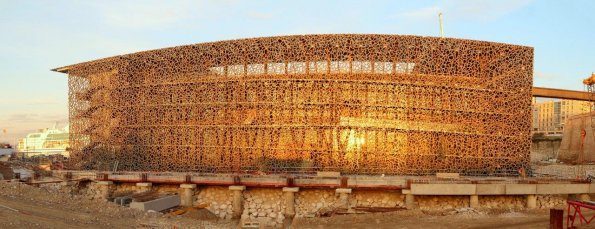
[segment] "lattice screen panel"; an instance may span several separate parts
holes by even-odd
[[[246,39],[196,44],[129,54],[64,67],[69,74],[70,120],[72,169],[111,170],[117,161],[119,170],[150,171],[190,171],[228,173],[245,172],[307,172],[330,170],[352,173],[427,174],[438,172],[456,172],[468,174],[510,174],[529,164],[533,48],[529,47],[459,39],[388,35],[307,35]]]

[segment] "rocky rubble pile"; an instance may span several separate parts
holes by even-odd
[[[350,207],[403,207],[405,206],[404,202],[405,196],[400,193],[400,191],[354,191],[351,198],[350,203]]]
[[[314,217],[317,212],[324,208],[331,208],[335,205],[338,200],[338,195],[335,194],[334,190],[312,189],[305,189],[295,194],[295,199],[296,217]]]
[[[279,189],[250,189],[244,192],[244,210],[242,216],[242,220],[256,221],[263,225],[276,228],[281,227],[285,218],[284,214],[285,210],[285,203],[283,197],[283,192]]]
[[[548,209],[548,208],[565,207],[566,205],[566,197],[563,195],[538,195],[537,198],[537,207],[539,208]]]
[[[500,209],[523,209],[526,205],[526,197],[521,195],[522,196],[479,196],[479,203],[482,208],[486,208],[493,209],[491,208]]]
[[[232,216],[232,207],[233,193],[226,187],[209,186],[209,187],[200,188],[195,195],[196,195],[195,206],[200,205],[206,204],[209,211],[221,218],[230,219]]]
[[[469,206],[469,197],[465,196],[416,196],[415,199],[420,209],[425,210],[448,210],[458,208],[463,208]]]

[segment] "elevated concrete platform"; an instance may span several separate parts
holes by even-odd
[[[297,176],[277,174],[268,175],[230,174],[167,173],[119,172],[56,171],[57,175],[68,172],[72,174],[73,179],[85,178],[103,182],[108,181],[116,183],[142,183],[165,184],[192,184],[206,186],[236,186],[281,188],[285,187],[308,188],[325,188],[334,189],[338,188],[384,190],[407,190],[407,194],[418,195],[529,195],[552,194],[578,194],[595,193],[595,185],[582,180],[503,177],[463,177],[441,178],[430,176],[385,176],[351,175],[335,177],[311,175],[305,175]]]
[[[563,183],[551,182],[553,183],[541,184],[411,184],[410,192],[414,195],[527,195],[560,194],[574,194],[595,193],[595,184],[590,183],[578,184]]]

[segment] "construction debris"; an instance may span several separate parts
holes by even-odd
[[[141,209],[139,210],[147,211],[151,211],[160,212],[180,205],[181,201],[179,195],[166,195],[168,196],[160,197],[154,199],[141,202],[137,201],[136,199],[132,198],[133,200],[130,204],[130,208]]]

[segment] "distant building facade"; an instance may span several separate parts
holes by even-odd
[[[50,128],[42,129],[37,132],[27,134],[26,137],[19,140],[17,148],[18,152],[22,154],[26,157],[30,157],[40,155],[48,155],[61,154],[68,157],[69,156],[67,150],[69,146],[69,130],[68,126],[61,129],[54,128]]]
[[[534,133],[542,133],[548,135],[553,135],[562,134],[565,122],[571,116],[588,112],[590,111],[590,102],[585,101],[567,100],[536,102],[534,99],[533,108],[533,124],[532,124]]]

